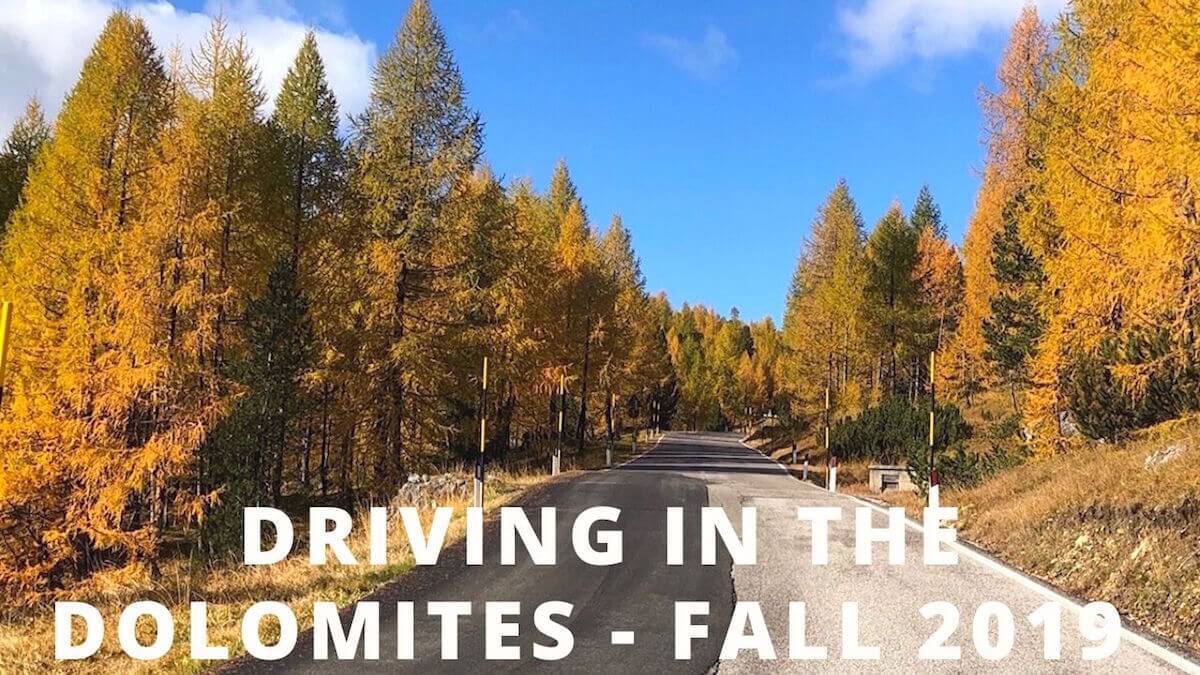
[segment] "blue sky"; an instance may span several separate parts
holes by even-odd
[[[779,317],[797,253],[818,206],[839,177],[846,177],[870,227],[895,198],[908,207],[922,183],[930,184],[954,239],[960,241],[974,198],[981,155],[978,91],[991,83],[1007,28],[1024,0],[886,0],[715,2],[704,0],[662,2],[517,0],[432,0],[468,85],[470,104],[480,111],[487,125],[486,159],[502,177],[530,176],[542,188],[559,157],[567,159],[595,224],[602,228],[616,211],[632,231],[650,291],[666,290],[673,302],[705,303],[725,313],[736,305],[744,318]],[[245,0],[219,4],[199,0],[124,3],[145,14],[160,42],[186,42],[218,6],[246,30],[263,63],[268,89],[303,25],[320,27],[323,51],[338,71],[335,87],[351,109],[362,103],[370,61],[390,43],[408,5],[402,0]],[[36,11],[72,16],[103,10],[107,0],[0,0],[23,24],[0,29],[33,31]],[[46,56],[42,81],[53,81],[58,65]],[[40,84],[50,104],[55,109],[54,85]],[[0,50],[10,52],[22,45],[8,45],[0,36]],[[1048,14],[1061,1],[1041,0]]]

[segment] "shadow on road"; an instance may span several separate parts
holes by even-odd
[[[675,432],[667,436],[648,452],[619,467],[620,471],[649,471],[744,474],[780,474],[785,472],[778,463],[740,444],[734,434],[696,434]]]

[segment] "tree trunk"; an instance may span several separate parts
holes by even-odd
[[[393,363],[390,368],[389,383],[390,408],[385,433],[385,457],[380,458],[382,479],[374,487],[375,496],[382,496],[388,488],[387,482],[398,484],[403,472],[403,458],[404,448],[403,439],[405,415],[404,411],[405,393],[404,373],[399,364]],[[396,283],[393,323],[393,338],[397,343],[405,337],[404,311],[407,298],[408,263],[406,259],[402,264]]]
[[[590,363],[591,330],[592,316],[589,307],[585,320],[585,338],[582,365],[582,378],[579,413],[577,427],[577,453],[582,453],[583,449],[587,415],[588,391],[588,383]]]
[[[314,436],[312,415],[305,415],[304,420],[304,436],[303,449],[300,455],[300,460],[298,470],[298,481],[303,492],[307,492],[309,487],[310,479],[311,454]]]
[[[342,443],[342,453],[340,471],[340,483],[341,501],[348,507],[354,503],[354,495],[351,480],[353,472],[353,441],[355,425],[352,421],[347,427]]]
[[[323,386],[320,451],[319,468],[319,487],[321,496],[326,497],[328,492],[329,446],[330,416],[329,411],[331,399],[330,385],[326,382]]]

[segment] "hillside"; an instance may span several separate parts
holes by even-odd
[[[1004,471],[975,488],[947,494],[944,500],[960,508],[960,534],[1024,570],[1082,598],[1107,600],[1117,606],[1125,619],[1200,650],[1200,499],[1196,498],[1200,483],[1200,420],[1194,417],[1154,426],[1122,444],[1090,443],[1071,451]]]
[[[1053,457],[1035,459],[996,474],[970,489],[943,491],[943,503],[959,507],[958,535],[1018,568],[1082,599],[1111,601],[1126,620],[1200,651],[1200,478],[1200,416],[1158,424],[1121,443],[1087,442]],[[845,462],[839,472],[839,490],[906,507],[916,518],[923,503],[914,493],[869,493],[866,483],[867,461]],[[800,444],[800,456],[810,451],[810,479],[818,485],[825,484],[825,458],[810,441]],[[785,462],[791,446],[781,437],[759,449]]]

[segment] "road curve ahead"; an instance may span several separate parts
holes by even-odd
[[[447,548],[436,566],[416,568],[368,599],[381,602],[380,661],[313,661],[310,633],[286,659],[274,662],[238,661],[227,668],[237,673],[416,672],[538,672],[613,673],[799,672],[1162,673],[1179,671],[1128,640],[1114,657],[1098,662],[1082,662],[1074,610],[1063,611],[1062,659],[1050,662],[1043,659],[1041,636],[1024,618],[1047,599],[1027,584],[971,557],[952,567],[927,567],[922,563],[920,534],[908,531],[905,565],[888,566],[884,545],[878,545],[875,565],[854,564],[854,509],[863,503],[795,481],[772,461],[740,444],[734,435],[670,433],[646,453],[612,470],[587,473],[534,490],[521,504],[536,527],[541,506],[557,508],[558,565],[536,567],[518,545],[516,566],[499,565],[498,528],[490,522],[485,538],[484,566],[465,566],[462,546]],[[707,504],[724,507],[733,523],[740,523],[740,507],[755,507],[757,515],[758,564],[735,567],[721,547],[716,566],[701,566],[698,510]],[[591,506],[620,507],[625,562],[611,567],[591,567],[576,558],[571,543],[571,525],[576,514]],[[778,659],[762,661],[756,651],[742,651],[728,661],[718,659],[736,602],[759,602]],[[984,661],[972,647],[972,617],[985,601],[1000,601],[1011,607],[1016,627],[1012,653],[1000,661]],[[574,635],[574,651],[562,661],[540,662],[530,656],[534,642],[550,642],[533,628],[533,610],[543,601],[570,601],[575,611],[564,623]],[[520,601],[520,637],[504,641],[520,647],[521,661],[484,661],[484,602]],[[945,643],[962,647],[961,661],[937,662],[918,660],[918,650],[941,622],[921,617],[921,605],[936,600],[952,602],[962,614],[958,627]],[[709,602],[708,639],[694,641],[691,661],[674,660],[674,604],[683,601]],[[829,565],[810,565],[810,528],[796,519],[797,506],[832,506],[842,508],[842,520],[830,524]],[[442,660],[439,618],[428,618],[423,610],[428,601],[472,602],[472,615],[459,619],[458,660]],[[827,661],[796,661],[788,659],[788,601],[805,602],[807,644],[828,648]],[[859,602],[860,644],[879,647],[879,661],[842,660],[842,603]],[[396,661],[396,602],[413,601],[416,608],[414,660]],[[666,508],[685,506],[685,565],[666,566]],[[622,644],[615,632],[632,632],[633,644]],[[884,514],[874,514],[876,526],[884,525]]]

